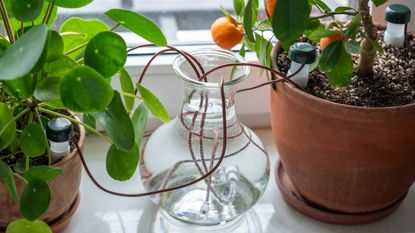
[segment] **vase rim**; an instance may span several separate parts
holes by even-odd
[[[183,63],[183,62],[187,61],[185,57],[179,54],[175,59],[173,63],[173,68],[176,73],[185,83],[190,84],[197,87],[206,88],[212,88],[216,89],[221,87],[219,82],[205,82],[199,81],[187,75],[183,71],[180,67]],[[187,53],[196,57],[200,55],[209,56],[220,56],[229,58],[236,61],[238,63],[244,63],[247,61],[243,57],[229,50],[222,49],[218,48],[203,48],[199,49],[193,50]],[[225,82],[224,85],[226,87],[230,87],[235,85],[245,80],[248,76],[250,72],[250,66],[238,66],[244,71],[241,74],[231,80]]]

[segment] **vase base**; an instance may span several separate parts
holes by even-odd
[[[79,206],[80,202],[80,194],[78,193],[74,201],[69,209],[63,214],[55,220],[51,222],[48,223],[48,224],[51,229],[53,233],[58,233],[62,231],[68,226],[72,219],[75,213]],[[0,229],[0,233],[4,233],[6,229],[2,228]]]
[[[154,233],[166,232],[171,233],[212,233],[216,232],[227,233],[232,233],[236,232],[241,233],[262,233],[262,228],[256,212],[252,210],[237,218],[228,222],[219,225],[211,226],[206,226],[190,224],[179,220],[172,217],[163,210],[159,209],[154,213],[151,225],[149,231],[145,232]]]
[[[378,211],[374,211],[369,213],[365,213],[353,214],[336,212],[321,208],[316,205],[311,203],[304,198],[296,189],[287,174],[281,161],[279,160],[276,164],[275,176],[277,184],[285,201],[291,206],[300,212],[305,215],[321,221],[337,224],[347,225],[362,224],[372,222],[380,219],[385,217],[389,215],[397,209],[404,199],[406,195],[405,195],[391,205]]]

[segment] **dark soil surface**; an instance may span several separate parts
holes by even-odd
[[[359,77],[355,74],[352,79],[350,85],[345,87],[338,87],[331,85],[325,73],[317,69],[310,73],[310,77],[308,85],[305,91],[320,98],[334,102],[339,103],[356,106],[378,107],[399,106],[409,104],[415,102],[415,40],[413,37],[409,38],[409,47],[398,49],[388,46],[383,43],[383,35],[384,31],[379,31],[378,34],[379,43],[384,47],[384,53],[378,53],[375,63],[373,77]],[[278,64],[282,72],[286,73],[289,65],[289,61],[285,53],[278,58]],[[354,58],[355,68],[357,65],[358,57],[357,54]]]

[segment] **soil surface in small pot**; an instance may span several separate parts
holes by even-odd
[[[325,73],[317,69],[310,73],[310,77],[308,85],[305,91],[313,95],[323,99],[338,103],[355,106],[378,107],[399,106],[409,104],[415,102],[415,39],[412,35],[409,39],[408,47],[399,49],[386,45],[383,41],[384,30],[379,30],[377,34],[379,43],[385,48],[383,53],[377,53],[374,69],[374,77],[359,77],[355,73],[349,86],[343,87],[336,87],[330,83]],[[290,61],[285,52],[278,57],[278,65],[281,72],[286,73],[289,67]],[[356,69],[359,56],[355,54],[353,57]],[[358,42],[362,39],[357,38]]]

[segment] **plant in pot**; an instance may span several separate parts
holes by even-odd
[[[141,98],[136,96],[134,85],[130,76],[124,68],[128,52],[125,41],[113,30],[122,26],[155,44],[166,45],[166,39],[156,25],[144,17],[131,11],[120,9],[109,10],[105,14],[116,23],[112,29],[102,21],[71,18],[65,21],[58,32],[51,29],[56,16],[58,7],[69,8],[78,8],[89,4],[92,0],[73,1],[69,0],[0,0],[0,7],[2,31],[0,38],[0,176],[0,231],[4,230],[9,233],[40,232],[58,232],[68,224],[79,203],[79,189],[81,174],[81,161],[74,146],[70,147],[72,126],[75,130],[74,137],[81,148],[85,137],[85,127],[88,133],[95,134],[111,144],[107,154],[106,167],[110,176],[118,181],[128,180],[134,173],[138,165],[139,157],[139,142],[143,135],[148,112],[147,106],[156,117],[166,120],[164,108],[158,104],[156,109],[152,105],[159,102],[152,93],[140,85]],[[117,73],[122,85],[122,91],[113,89],[109,82]],[[106,130],[106,136],[95,129],[97,122]],[[147,100],[136,107],[135,102],[137,98]],[[83,113],[83,121],[72,113]]]
[[[245,53],[245,47],[257,52],[260,62],[284,73],[293,74],[292,82],[280,82],[271,89],[271,118],[273,131],[280,156],[275,175],[280,189],[286,201],[300,211],[312,217],[333,223],[352,224],[370,222],[388,215],[399,206],[415,179],[415,146],[411,141],[415,129],[414,52],[414,39],[406,30],[410,17],[410,10],[402,5],[389,5],[385,13],[385,18],[388,22],[388,29],[373,24],[368,0],[358,0],[358,10],[343,6],[332,10],[321,0],[292,0],[264,1],[268,12],[262,21],[257,22],[258,0],[249,0],[246,5],[243,0],[234,0],[236,17],[225,11],[234,24],[243,26],[245,32],[241,53]],[[275,47],[262,34],[269,30],[279,40]],[[336,15],[346,15],[352,19],[347,22],[336,20]],[[387,3],[387,0],[373,0],[373,4],[377,6]]]

